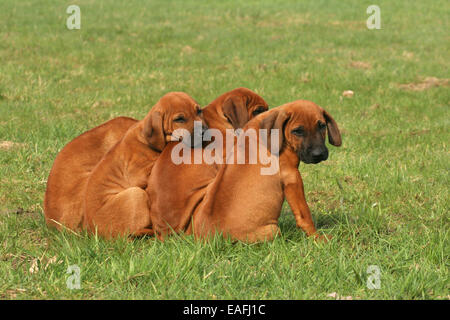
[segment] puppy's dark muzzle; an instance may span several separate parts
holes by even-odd
[[[207,125],[205,124],[203,124],[202,127],[202,135],[205,135],[205,132],[209,129]]]
[[[202,125],[201,130],[194,130],[194,132],[191,137],[191,146],[194,147],[198,147],[202,146],[202,142],[205,136],[205,132],[207,134],[208,127],[206,124],[202,123]]]
[[[304,163],[311,164],[315,164],[319,163],[328,159],[328,149],[325,147],[319,147],[313,149],[305,154],[302,154],[300,158]]]
[[[319,163],[319,162],[327,160],[328,156],[328,152],[327,148],[318,148],[311,153],[312,163]]]

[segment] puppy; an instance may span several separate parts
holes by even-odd
[[[116,144],[130,127],[138,122],[137,120],[125,117],[118,117],[86,132],[71,141],[60,151],[55,160],[49,175],[47,182],[47,186],[44,201],[44,211],[46,223],[50,226],[54,226],[58,228],[64,226],[73,230],[80,230],[83,215],[84,199],[84,193],[89,175],[96,165],[112,146]]]
[[[255,242],[273,239],[279,233],[278,220],[284,199],[288,201],[296,220],[296,224],[310,236],[318,237],[305,197],[302,179],[298,168],[300,160],[306,163],[318,163],[327,159],[328,155],[325,139],[327,132],[330,145],[341,146],[341,136],[336,122],[328,112],[310,101],[299,100],[273,109],[256,117],[245,126],[244,131],[264,129],[269,131],[274,128],[278,134],[278,139],[267,138],[271,143],[278,141],[279,149],[272,153],[270,144],[260,143],[260,137],[256,136],[259,148],[263,148],[262,152],[278,160],[279,168],[274,174],[262,175],[262,169],[267,166],[259,161],[253,164],[248,162],[251,136],[245,140],[243,145],[247,155],[245,164],[227,163],[220,166],[218,173],[211,179],[211,170],[195,170],[195,166],[176,166],[168,158],[169,149],[165,150],[156,163],[148,184],[149,196],[151,204],[151,216],[154,231],[161,239],[173,232],[185,232],[201,238],[205,238],[217,232],[236,240]],[[242,145],[235,143],[233,151],[226,158],[234,158]],[[187,182],[195,187],[185,188],[183,182]]]
[[[192,135],[194,131],[194,121],[199,121],[205,129],[201,115],[201,110],[198,104],[187,94],[179,92],[172,92],[162,97],[143,120],[138,122],[129,129],[118,143],[109,150],[96,166],[89,177],[85,193],[85,207],[83,225],[89,231],[95,233],[106,238],[128,235],[138,236],[152,233],[147,194],[144,190],[147,185],[147,180],[154,164],[160,153],[169,141],[176,141],[183,138],[172,134],[177,129],[184,129]]]

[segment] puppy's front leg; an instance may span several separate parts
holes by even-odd
[[[302,179],[299,170],[288,170],[282,174],[284,193],[285,197],[289,204],[296,220],[297,227],[301,228],[309,236],[314,236],[315,239],[326,241],[332,237],[328,236],[318,235],[317,231],[314,225],[309,207],[306,201]]]
[[[305,198],[304,189],[302,179],[298,170],[285,170],[282,174],[284,193],[285,197],[289,204],[296,220],[297,227],[298,227],[305,231],[308,236],[315,235],[317,232],[313,222],[310,210]]]

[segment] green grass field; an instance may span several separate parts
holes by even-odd
[[[368,30],[366,9],[373,1],[219,1],[121,1],[91,0],[61,1],[1,0],[0,5],[0,299],[7,299],[326,299],[450,299],[449,260],[449,129],[450,5],[448,1],[376,1],[381,9],[381,30]],[[285,203],[280,221],[282,236],[271,242],[254,245],[234,243],[218,238],[206,243],[174,237],[163,243],[151,239],[107,241],[83,234],[62,233],[46,228],[42,206],[46,181],[55,156],[64,145],[83,132],[113,117],[124,115],[141,119],[161,96],[169,91],[186,91],[204,106],[222,93],[240,86],[248,87],[263,96],[271,107],[299,99],[312,100],[330,112],[343,130],[343,147],[330,147],[330,160],[317,165],[301,165],[308,201],[319,231],[334,236],[328,244],[316,243],[297,230],[289,206]],[[72,3],[81,7],[81,30],[68,30],[66,9]],[[78,265],[81,272],[81,289],[67,289],[69,265]],[[380,268],[380,289],[368,289],[366,283],[370,264]],[[354,97],[342,97],[343,90],[354,90]]]

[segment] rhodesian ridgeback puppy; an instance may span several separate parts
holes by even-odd
[[[82,134],[67,144],[58,154],[51,169],[47,183],[47,187],[44,200],[44,211],[47,224],[59,228],[63,226],[73,230],[80,230],[84,209],[84,193],[89,175],[93,169],[110,148],[119,141],[128,129],[139,121],[134,119],[125,117],[118,117],[88,131]]]
[[[320,237],[317,233],[305,197],[302,179],[298,168],[300,161],[307,163],[318,163],[328,158],[328,150],[324,143],[327,132],[330,145],[341,146],[341,136],[337,124],[330,114],[317,105],[309,101],[299,100],[273,109],[256,117],[245,126],[244,134],[250,130],[277,129],[279,150],[271,153],[272,148],[263,143],[258,146],[268,155],[278,160],[279,167],[275,174],[261,175],[262,168],[266,166],[259,161],[253,164],[248,162],[248,154],[245,163],[222,164],[217,172],[212,164],[207,171],[204,165],[200,165],[201,170],[197,170],[195,165],[175,165],[171,160],[171,149],[168,145],[156,162],[148,183],[148,192],[151,205],[151,217],[154,231],[160,239],[173,232],[183,232],[204,238],[217,232],[236,240],[251,242],[271,240],[279,233],[278,220],[284,199],[288,201],[296,220],[297,226],[306,232],[308,236]],[[235,157],[240,145],[235,143],[233,151],[227,155],[227,159]],[[244,140],[244,149],[249,153],[251,136]],[[257,135],[258,142],[262,139]],[[272,137],[266,139],[272,142]]]
[[[179,92],[174,92],[164,95],[142,121],[138,122],[129,129],[118,143],[111,148],[95,167],[89,177],[86,188],[85,197],[85,208],[83,224],[87,230],[107,238],[129,235],[138,235],[152,234],[147,193],[144,191],[153,166],[160,153],[169,141],[180,141],[183,137],[174,135],[177,129],[183,129],[193,135],[194,131],[194,121],[199,121],[205,129],[199,105],[187,94]]]

